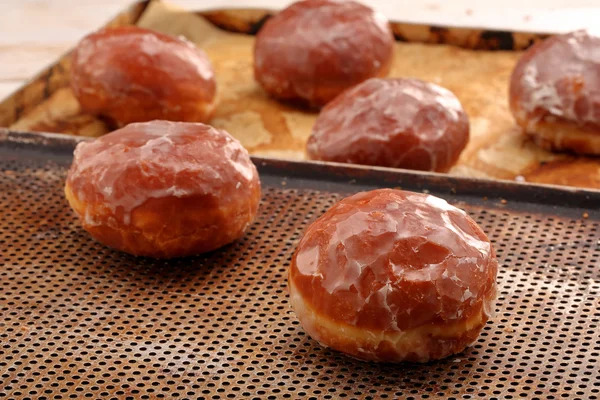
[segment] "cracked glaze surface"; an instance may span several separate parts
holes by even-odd
[[[578,31],[566,34],[554,36],[531,47],[519,60],[511,76],[510,93],[510,108],[517,122],[528,131],[535,132],[539,122],[545,120],[549,122],[555,121],[572,122],[579,126],[596,131],[600,131],[600,38],[585,31]]]
[[[311,0],[296,2],[268,20],[257,35],[254,51],[254,61],[255,77],[265,90],[275,97],[292,100],[302,100],[313,106],[322,106],[344,90],[369,78],[387,75],[392,61],[394,38],[386,18],[368,7],[351,1]]]
[[[468,118],[459,101],[453,93],[446,89],[434,84],[415,79],[385,79],[373,78],[345,92],[325,107],[317,119],[307,144],[307,152],[312,159],[349,163],[445,172],[456,162],[469,139],[469,123]]]
[[[491,243],[478,226],[464,212],[433,196],[390,189],[382,189],[357,194],[340,201],[308,228],[293,259],[289,278],[306,304],[316,310],[323,317],[341,324],[377,332],[382,331],[399,332],[432,324],[452,323],[477,318],[482,312],[485,319],[492,313],[496,290],[497,261]]]
[[[204,52],[196,47],[189,41],[138,27],[121,27],[99,31],[84,38],[78,45],[73,54],[71,72],[71,86],[83,109],[87,112],[107,116],[120,125],[157,119],[180,121],[204,122],[212,116],[216,103],[216,85],[212,65]]]
[[[67,178],[67,184],[80,202],[91,204],[103,204],[110,208],[120,223],[129,224],[131,211],[151,199],[173,197],[180,198],[198,196],[207,196],[216,199],[222,208],[241,199],[247,199],[247,206],[255,208],[248,213],[255,215],[260,189],[257,171],[247,152],[238,141],[225,132],[200,123],[182,123],[163,121],[132,124],[92,141],[78,144],[74,153],[74,160]],[[94,225],[98,216],[94,214],[82,216],[87,224]]]

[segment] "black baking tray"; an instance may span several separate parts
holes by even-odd
[[[234,398],[375,398],[471,398],[504,399],[599,398],[600,376],[597,371],[600,355],[600,241],[600,192],[535,185],[449,177],[445,175],[319,163],[295,162],[254,158],[263,183],[263,197],[257,219],[243,239],[220,250],[200,256],[165,261],[130,256],[99,245],[82,230],[64,198],[62,190],[75,145],[82,137],[0,131],[0,398],[23,399],[113,398],[174,398],[191,399]],[[499,293],[495,317],[488,323],[477,341],[461,354],[426,364],[389,365],[360,362],[319,346],[304,333],[287,301],[287,268],[296,245],[307,225],[345,195],[381,187],[396,187],[438,195],[468,212],[492,239],[500,260]]]

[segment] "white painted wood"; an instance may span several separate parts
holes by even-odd
[[[6,97],[11,93],[18,89],[24,82],[20,80],[16,81],[0,81],[0,99],[2,99]]]

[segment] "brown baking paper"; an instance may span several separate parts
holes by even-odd
[[[449,172],[454,175],[495,178],[600,188],[600,162],[596,159],[552,154],[538,148],[525,137],[516,126],[509,111],[507,95],[510,72],[521,53],[513,51],[488,51],[463,49],[452,46],[397,42],[391,77],[415,77],[436,83],[449,89],[457,95],[469,116],[471,125],[471,138],[457,165]],[[282,104],[268,97],[254,81],[252,64],[253,36],[226,32],[216,27],[198,15],[181,11],[162,2],[153,2],[148,8],[137,25],[173,35],[183,35],[205,51],[211,60],[215,69],[220,102],[211,124],[230,132],[254,155],[291,159],[305,159],[305,144],[317,114]],[[89,136],[100,136],[109,130],[100,119],[81,113],[78,105],[69,88],[63,88],[54,93],[50,98],[10,127],[14,129],[68,133]]]

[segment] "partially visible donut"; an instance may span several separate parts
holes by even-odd
[[[452,92],[435,84],[415,79],[387,79],[373,78],[343,93],[323,109],[317,119],[307,143],[307,151],[309,158],[317,160],[430,171],[447,172],[454,164],[469,141],[469,120],[460,102]]]
[[[387,19],[367,6],[351,1],[323,0],[304,0],[292,4],[267,21],[257,35],[254,50],[254,71],[256,79],[266,92],[276,98],[314,107],[321,107],[344,90],[372,77],[386,76],[392,63],[394,38]]]
[[[65,186],[65,193],[68,201],[80,219],[82,226],[99,242],[130,254],[164,258],[192,255],[217,249],[241,237],[256,216],[261,192],[258,174],[247,152],[240,143],[227,133],[199,123],[180,123],[164,121],[154,121],[146,123],[134,123],[92,141],[78,144]]]
[[[571,33],[553,36],[533,46],[525,52],[516,65],[511,76],[509,94],[511,111],[517,123],[539,146],[552,151],[566,150],[578,153],[596,155],[600,154],[600,38],[585,31],[577,31]]]
[[[185,39],[172,37],[161,33],[133,26],[101,30],[86,37],[78,44],[73,54],[71,69],[71,87],[82,108],[86,112],[103,116],[120,126],[135,122],[141,122],[159,119],[165,120],[195,122],[207,122],[213,115],[217,101],[216,84],[212,65],[204,52]]]
[[[309,226],[299,244],[289,271],[290,302],[305,331],[319,343],[357,358],[372,361],[398,362],[405,361],[424,362],[445,357],[462,351],[476,339],[494,309],[498,263],[489,239],[466,213],[433,196],[390,189],[381,189],[357,194],[342,200]]]

